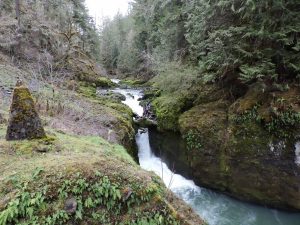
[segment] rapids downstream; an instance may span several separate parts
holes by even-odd
[[[149,133],[148,129],[140,129],[136,135],[136,140],[139,152],[138,154],[140,166],[145,170],[152,171],[162,178],[166,186],[171,189],[174,193],[185,201],[205,220],[211,225],[300,225],[300,213],[290,213],[260,206],[236,200],[227,196],[211,190],[197,186],[193,181],[185,178],[179,174],[173,173],[163,161],[159,157],[155,155],[151,149],[151,144],[149,141]],[[132,89],[125,89],[117,88],[112,91],[120,93],[126,96],[126,100],[122,102],[129,106],[137,115],[142,116],[143,114],[143,107],[140,106],[138,99],[143,96],[142,90]],[[118,84],[119,80],[112,80],[114,82]]]

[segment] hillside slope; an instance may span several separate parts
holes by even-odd
[[[96,95],[96,88],[107,88],[113,86],[112,82],[103,76],[104,72],[96,62],[97,56],[96,46],[98,36],[83,6],[83,1],[36,1],[22,1],[19,10],[20,16],[16,18],[14,1],[0,1],[0,172],[0,225],[20,224],[205,224],[188,206],[167,190],[165,186],[157,176],[140,168],[128,153],[134,154],[134,131],[132,123],[132,111],[119,100]],[[31,91],[46,132],[47,137],[38,140],[6,141],[5,138],[13,89],[18,79],[22,79]]]

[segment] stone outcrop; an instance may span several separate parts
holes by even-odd
[[[6,139],[10,141],[11,140],[36,139],[42,138],[46,137],[41,121],[37,112],[34,105],[34,101],[28,88],[22,84],[19,80],[13,92],[13,97],[10,111],[10,115],[9,122],[7,130]]]
[[[297,152],[295,145],[299,140],[300,125],[299,121],[300,115],[300,92],[299,87],[290,85],[289,90],[284,91],[266,92],[255,84],[241,97],[233,101],[228,96],[225,89],[217,90],[209,85],[205,85],[198,93],[198,97],[194,102],[194,106],[180,115],[178,121],[180,134],[184,139],[181,144],[173,144],[179,137],[166,138],[167,132],[161,133],[155,136],[156,143],[151,142],[151,148],[164,149],[161,157],[171,159],[169,167],[175,162],[175,169],[181,173],[186,172],[188,177],[193,178],[197,184],[218,190],[240,199],[284,209],[300,210],[300,167],[297,163]],[[161,136],[159,143],[157,136]],[[181,149],[175,151],[176,147]],[[162,111],[160,107],[157,111]],[[155,139],[150,137],[150,141]]]

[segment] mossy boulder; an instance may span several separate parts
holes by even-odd
[[[202,83],[198,83],[197,86],[192,87],[189,92],[193,92],[195,96],[195,98],[193,104],[195,106],[202,104],[219,101],[221,99],[223,99],[228,98],[229,94],[227,90],[219,87],[218,85],[214,84],[204,84],[201,82]]]
[[[80,81],[88,83],[90,85],[94,85],[96,87],[105,88],[109,88],[115,86],[115,84],[109,79],[105,77],[103,77],[96,75],[84,74],[82,74],[78,76],[78,78]]]
[[[226,107],[228,103],[225,101],[218,101],[192,107],[193,108],[181,115],[179,121],[180,131],[186,143],[186,155],[188,164],[192,171],[192,176],[202,185],[217,189],[224,191],[226,188],[226,180],[223,179],[225,175],[226,167],[225,165],[226,157],[224,150],[224,143],[227,136],[226,130],[227,116]]]
[[[140,127],[155,127],[157,126],[157,122],[154,120],[152,120],[148,118],[144,117],[141,117],[136,119],[135,118],[134,123]]]
[[[7,129],[6,140],[10,140],[37,139],[46,137],[45,131],[44,131],[41,120],[35,108],[34,101],[28,88],[22,85],[18,86],[14,89],[12,102],[10,112],[9,124]]]
[[[228,129],[229,133],[225,148],[227,158],[226,165],[226,185],[227,191],[240,198],[266,205],[270,205],[274,207],[286,209],[295,209],[300,210],[300,191],[299,187],[300,171],[300,167],[295,164],[295,145],[296,141],[294,137],[284,139],[271,134],[259,124],[252,121],[247,121],[240,123],[236,123],[232,116],[229,116],[229,120]]]
[[[240,98],[231,105],[230,110],[231,111],[234,113],[241,114],[245,113],[248,110],[250,110],[255,106],[262,103],[263,102],[268,100],[269,95],[270,94],[265,92],[264,87],[258,84],[254,84],[246,93],[245,95]]]
[[[200,105],[196,106],[184,113],[180,116],[179,121],[180,130],[182,134],[186,134],[192,130],[195,132],[197,132],[199,137],[206,146],[211,149],[217,144],[223,143],[224,137],[224,131],[226,127],[227,118],[226,107],[228,103],[224,101],[218,101]]]
[[[159,97],[155,99],[152,103],[155,113],[157,117],[158,127],[159,130],[166,130],[177,131],[179,130],[179,126],[178,121],[180,115],[187,109],[191,107],[193,103],[192,100],[191,96],[185,91],[182,92],[174,94],[166,94]]]

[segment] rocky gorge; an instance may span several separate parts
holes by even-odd
[[[210,173],[202,177],[197,175],[197,171],[208,170],[217,166],[214,164],[209,167],[206,163],[207,170],[199,167],[203,165],[198,163],[198,169],[189,163],[191,158],[191,149],[202,147],[194,143],[200,143],[199,139],[193,139],[194,146],[188,139],[183,138],[179,132],[169,131],[157,129],[157,120],[153,123],[148,124],[142,123],[136,123],[138,127],[137,133],[135,138],[138,146],[138,160],[141,167],[149,171],[153,171],[162,178],[165,184],[178,196],[183,199],[194,208],[196,212],[210,224],[215,225],[225,225],[229,224],[234,225],[245,224],[249,225],[266,224],[287,224],[294,225],[300,216],[298,212],[293,213],[285,211],[276,210],[266,207],[268,203],[260,202],[256,200],[243,198],[241,193],[233,194],[226,190],[204,184],[201,180],[209,182]],[[155,118],[153,114],[153,105],[148,101],[146,96],[154,96],[149,93],[149,87],[124,87],[120,86],[111,91],[121,93],[127,98],[123,103],[129,106],[133,109],[134,115],[141,120],[147,120]],[[210,163],[216,160],[216,156],[212,155]],[[197,159],[202,158],[207,161],[208,159],[201,155]],[[290,211],[297,211],[297,210],[287,207]],[[248,190],[254,189],[253,184]],[[247,178],[248,172],[243,175]],[[243,201],[235,200],[237,197]],[[250,204],[247,202],[253,202],[257,204]],[[216,169],[214,173],[220,173]],[[250,172],[256,173],[255,170]],[[240,168],[235,170],[242,170]],[[226,196],[232,196],[233,198]]]
[[[279,90],[271,91],[265,90],[258,83],[244,91],[240,97],[234,98],[228,89],[219,87],[215,85],[199,85],[178,98],[173,98],[162,91],[162,95],[152,98],[153,105],[158,119],[158,126],[159,134],[154,137],[160,141],[152,141],[157,149],[164,149],[168,152],[161,152],[162,155],[174,155],[169,161],[169,165],[175,164],[175,168],[182,172],[184,167],[185,173],[194,179],[197,184],[226,193],[237,198],[277,208],[299,211],[300,207],[300,174],[298,146],[300,117],[300,87],[296,85],[290,87],[286,90]],[[174,150],[176,146],[179,150]],[[166,137],[168,141],[163,140]],[[181,136],[182,140],[178,141]]]

